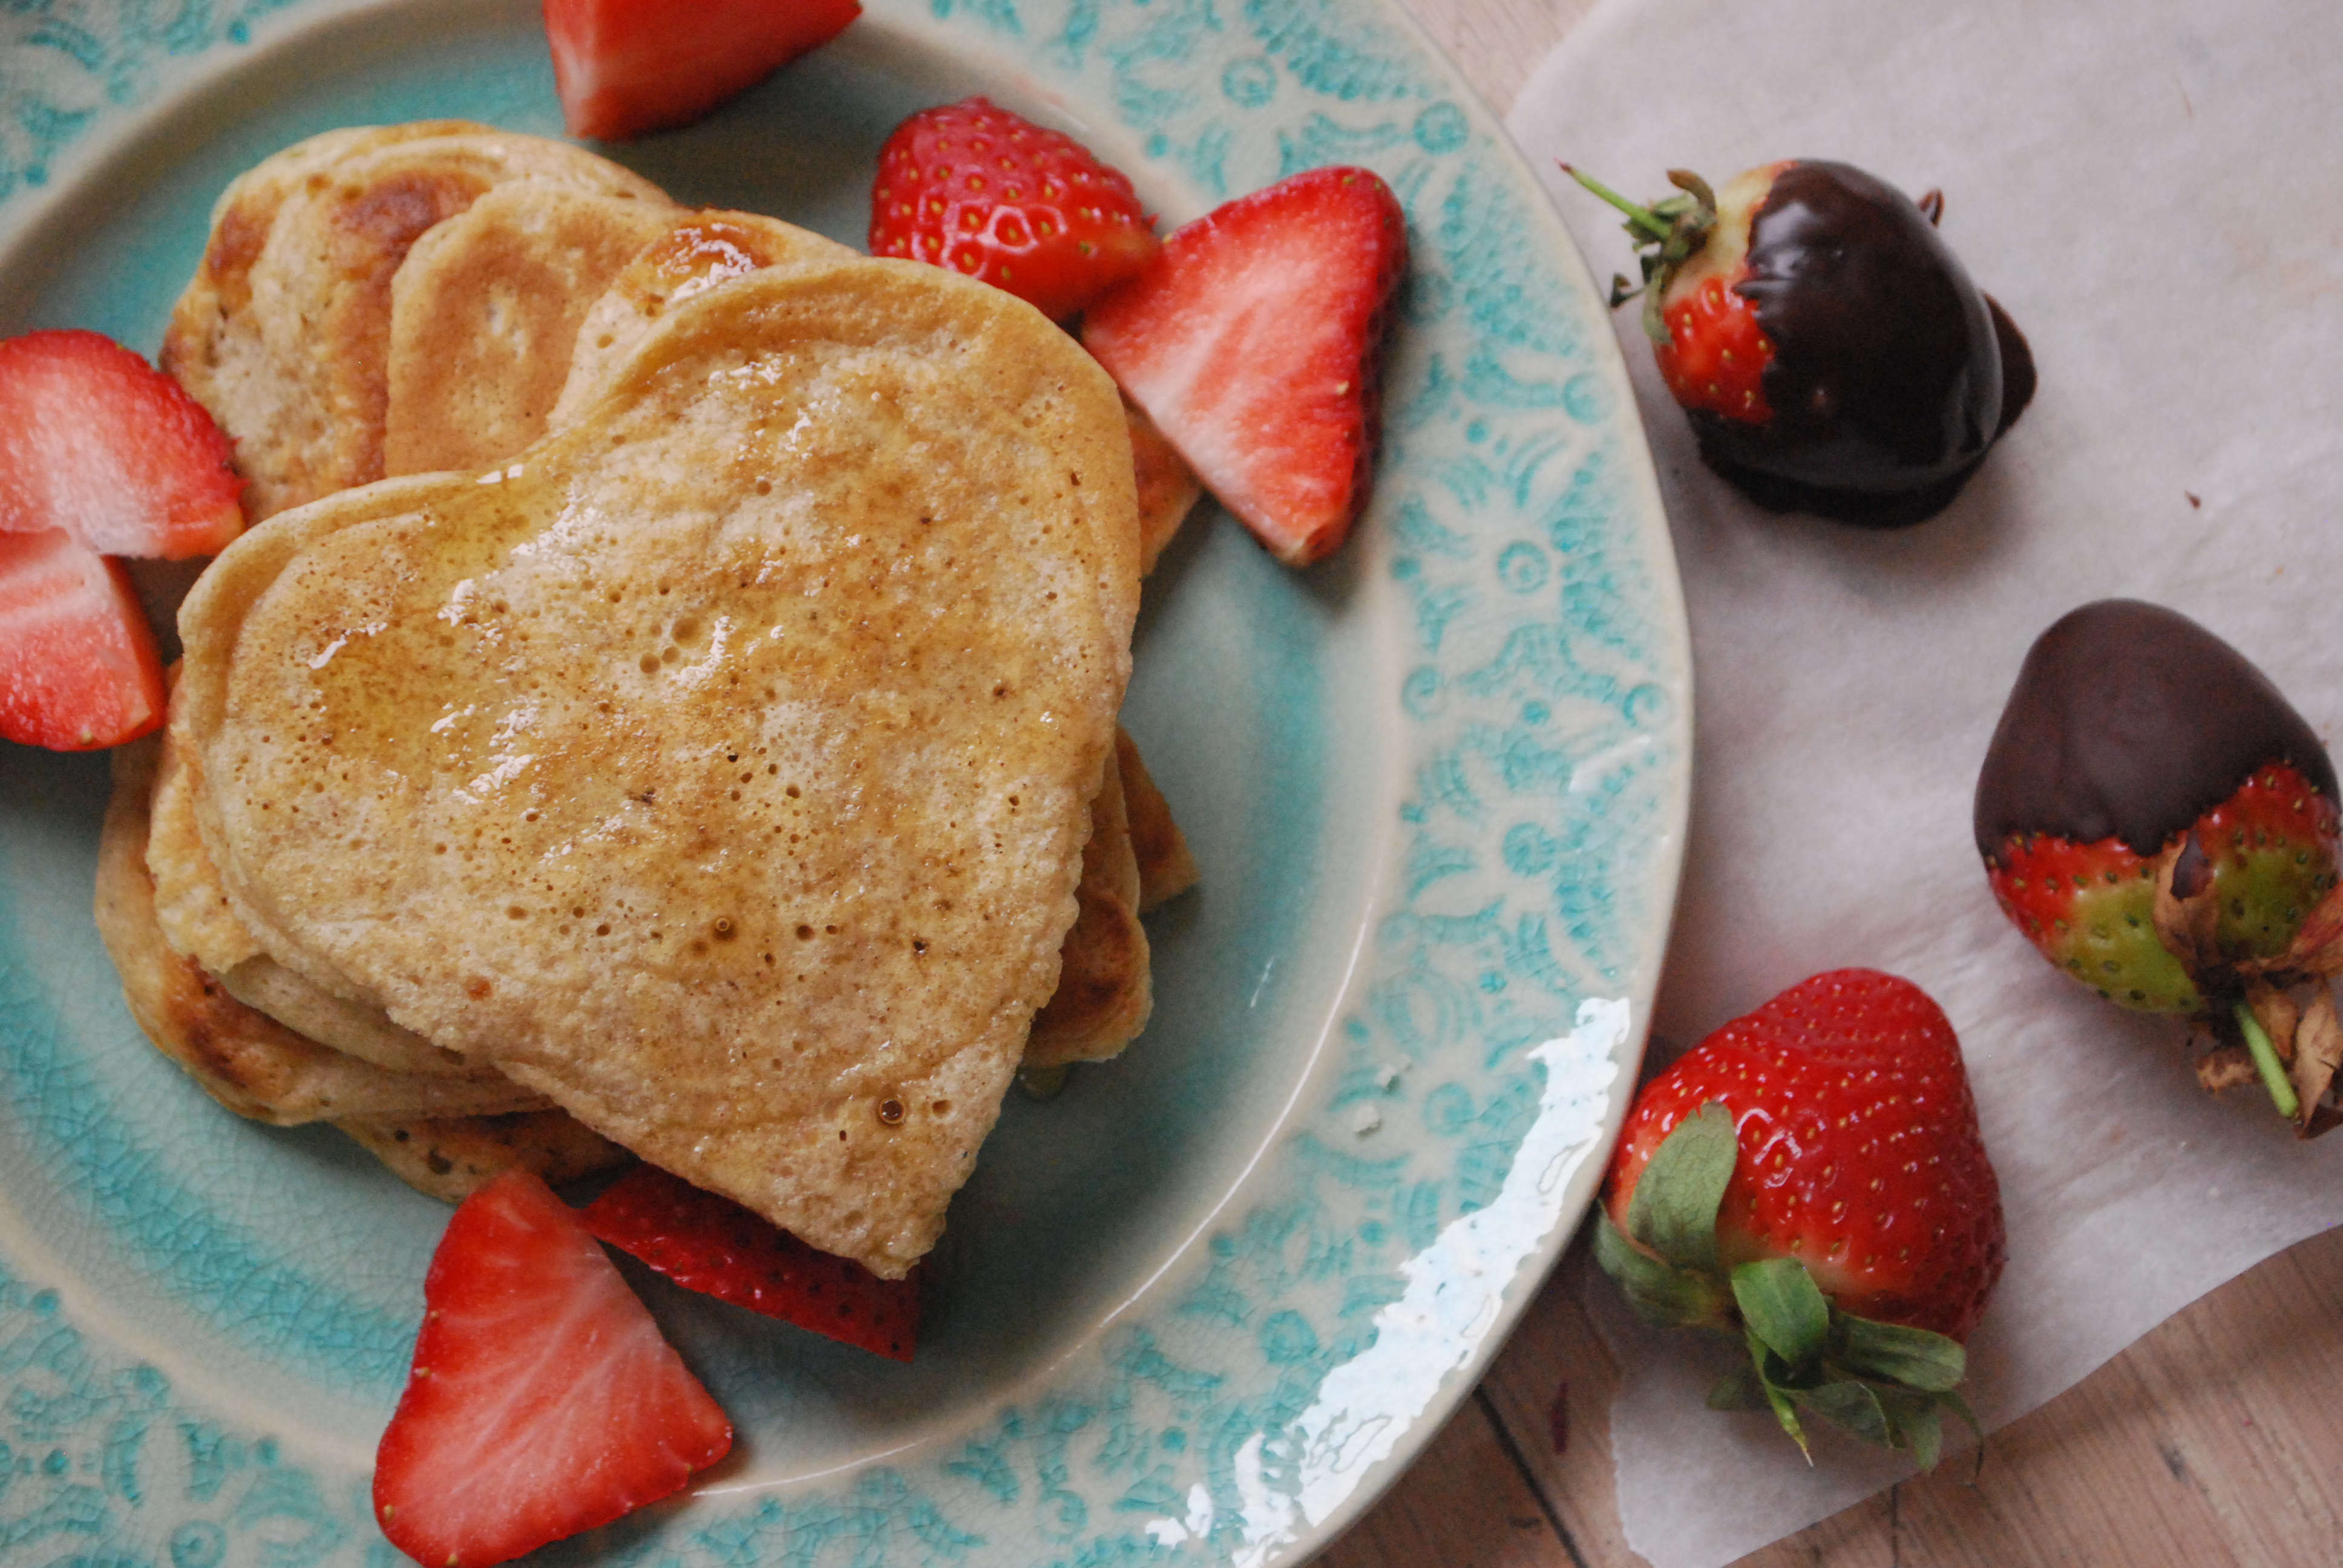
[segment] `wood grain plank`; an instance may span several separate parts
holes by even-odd
[[[2052,1564],[2122,1563],[2127,1568],[2237,1568],[2343,1562],[2343,1473],[2331,1458],[2343,1451],[2343,1230],[2306,1241],[2185,1310],[2066,1395],[1993,1436],[1981,1475],[1957,1461],[1744,1559],[1737,1568],[2048,1568]],[[1620,1534],[1613,1497],[1607,1411],[1618,1372],[1577,1302],[1586,1263],[1583,1245],[1573,1250],[1494,1365],[1482,1392],[1587,1568],[1632,1568],[1642,1562]],[[1554,1391],[1568,1383],[1568,1447],[1555,1454],[1548,1432]]]
[[[1589,1568],[1556,1533],[1548,1513],[1517,1464],[1483,1401],[1468,1399],[1402,1479],[1373,1509],[1315,1561],[1320,1568]]]
[[[1509,108],[1529,74],[1575,22],[1591,9],[1595,0],[1406,0],[1416,17],[1460,68],[1484,100],[1501,117]]]
[[[1529,1477],[1591,1568],[1641,1562],[1627,1549],[1617,1513],[1608,1414],[1620,1376],[1612,1354],[1581,1305],[1584,1284],[1594,1266],[1588,1242],[1582,1233],[1527,1312],[1482,1385],[1483,1395],[1511,1437]]]

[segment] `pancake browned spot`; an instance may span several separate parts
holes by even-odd
[[[488,1180],[509,1170],[525,1169],[557,1185],[628,1165],[634,1157],[558,1110],[489,1116],[429,1119],[343,1119],[334,1125],[381,1161],[386,1167],[414,1189],[449,1202],[459,1202]]]

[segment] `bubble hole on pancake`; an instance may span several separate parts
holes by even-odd
[[[381,476],[392,278],[413,245],[434,226],[466,210],[483,193],[512,179],[541,178],[660,208],[670,205],[656,186],[616,165],[565,143],[475,126],[437,136],[410,136],[405,126],[329,133],[320,145],[297,144],[232,184],[218,206],[205,258],[166,329],[161,362],[236,442],[251,520]]]
[[[862,261],[759,274],[674,307],[579,417],[492,476],[393,479],[285,515],[223,554],[183,610],[182,731],[198,756],[198,828],[238,919],[288,968],[356,981],[402,1026],[506,1071],[646,1159],[751,1206],[811,1243],[898,1278],[930,1247],[997,1111],[1035,1011],[1051,994],[1125,681],[1137,588],[1137,536],[1128,438],[1112,384],[1068,336],[1001,292],[910,262]]]

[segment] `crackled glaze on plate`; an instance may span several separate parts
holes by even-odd
[[[1358,541],[1311,574],[1284,572],[1217,512],[1193,520],[1149,586],[1128,719],[1197,849],[1204,886],[1152,918],[1159,1010],[1140,1044],[1045,1106],[1012,1101],[939,1251],[919,1362],[887,1363],[634,1276],[740,1428],[740,1448],[690,1496],[548,1553],[550,1558],[693,1565],[1266,1563],[1301,1557],[1355,1517],[1470,1388],[1585,1207],[1639,1051],[1675,886],[1688,776],[1689,668],[1672,558],[1604,311],[1536,186],[1471,94],[1384,0],[881,0],[846,36],[697,128],[612,151],[685,199],[759,208],[859,241],[877,143],[910,107],[977,90],[1075,132],[1124,168],[1172,224],[1294,170],[1337,160],[1377,167],[1406,203],[1415,260],[1390,367],[1381,489]],[[419,1281],[446,1211],[397,1185],[330,1131],[260,1129],[219,1111],[136,1035],[87,914],[106,764],[0,747],[0,1562],[187,1567],[394,1563],[367,1514],[367,1471],[419,1321]],[[528,4],[52,0],[0,12],[0,331],[86,325],[151,352],[226,179],[278,146],[333,125],[459,114],[538,134],[558,130],[541,34]]]

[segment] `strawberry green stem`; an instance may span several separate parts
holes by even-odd
[[[2299,1110],[2299,1100],[2267,1032],[2242,1000],[2235,1004],[2236,1017],[2248,1050],[2265,1086],[2281,1115],[2291,1121],[2298,1117]]]
[[[1564,163],[1558,166],[1585,188],[1626,216],[1631,226],[1653,242],[1665,241],[1674,227],[1672,220],[1649,207],[1637,205],[1569,164]]]

